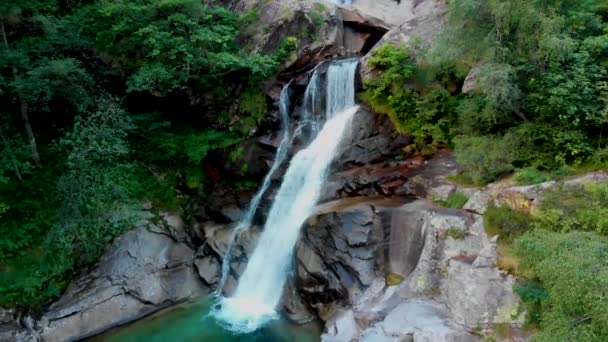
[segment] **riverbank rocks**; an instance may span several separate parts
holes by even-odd
[[[41,337],[45,341],[69,341],[78,340],[143,317],[168,306],[200,296],[208,291],[199,280],[193,267],[194,251],[184,242],[177,241],[185,236],[183,224],[179,224],[179,216],[161,214],[164,224],[155,224],[151,222],[128,232],[116,240],[102,257],[98,265],[72,283],[63,296],[46,310],[38,324]]]

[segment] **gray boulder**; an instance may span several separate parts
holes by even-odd
[[[201,296],[206,290],[194,270],[193,265],[194,251],[183,242],[176,242],[168,230],[164,233],[152,232],[143,226],[125,234],[115,241],[101,259],[98,266],[72,283],[64,295],[47,310],[39,322],[39,330],[44,341],[72,341],[81,339],[100,333],[113,327],[127,323],[174,304]],[[179,229],[180,225],[176,225],[171,229]]]

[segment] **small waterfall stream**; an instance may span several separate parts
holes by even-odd
[[[355,74],[358,62],[357,58],[334,62],[328,67],[327,76],[325,122],[322,128],[307,148],[298,152],[291,161],[271,208],[262,234],[242,276],[239,280],[236,291],[233,297],[221,299],[220,305],[214,314],[230,330],[243,333],[255,331],[269,321],[277,317],[275,310],[281,299],[292,261],[293,252],[299,236],[300,228],[312,213],[319,198],[328,173],[329,167],[338,151],[342,137],[358,108],[355,104]],[[314,99],[319,98],[317,94],[321,88],[317,80],[308,85],[317,89],[307,89],[307,93]],[[314,106],[316,113],[310,113],[310,120],[320,125],[321,116]]]
[[[289,110],[290,106],[289,89],[291,82],[289,82],[283,88],[280,94],[279,107],[281,122],[282,137],[280,142],[274,159],[270,169],[263,181],[262,185],[252,199],[244,216],[232,232],[227,250],[222,263],[220,280],[215,294],[221,295],[229,272],[232,256],[233,245],[240,234],[250,228],[257,209],[258,208],[263,196],[268,189],[271,183],[273,177],[285,159],[292,141],[289,131]]]

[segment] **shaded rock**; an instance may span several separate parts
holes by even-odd
[[[308,323],[312,321],[316,318],[307,308],[299,294],[295,285],[296,284],[289,284],[285,289],[283,295],[282,302],[285,314],[289,320],[297,324],[304,324]]]
[[[219,261],[215,257],[211,256],[207,256],[202,258],[197,258],[194,262],[199,275],[208,285],[213,285],[217,284],[220,278],[221,274],[221,266]]]
[[[0,306],[0,324],[9,323],[10,323],[14,322],[16,313],[14,309],[9,309],[1,308]]]
[[[185,231],[185,224],[182,219],[180,215],[176,213],[163,213],[162,216],[165,223],[164,227],[168,230],[170,234],[175,240],[180,241],[187,241],[188,237]]]
[[[128,232],[116,240],[108,249],[94,270],[82,276],[72,283],[64,295],[45,312],[39,323],[42,338],[46,341],[64,341],[81,339],[101,332],[111,328],[137,319],[170,305],[200,296],[207,291],[192,268],[194,253],[187,245],[181,242],[176,242],[167,235],[154,233],[141,227]]]

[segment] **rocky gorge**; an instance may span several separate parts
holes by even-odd
[[[484,228],[483,213],[490,204],[532,207],[540,189],[556,185],[548,183],[528,187],[494,184],[481,188],[464,187],[450,183],[447,178],[459,171],[450,150],[440,150],[432,156],[410,157],[404,151],[412,139],[397,133],[387,116],[377,114],[363,105],[355,115],[323,191],[321,202],[303,228],[292,260],[293,270],[281,302],[282,314],[297,325],[320,320],[324,327],[321,341],[482,341],[486,338],[504,339],[495,334],[496,326],[508,329],[511,342],[528,340],[522,329],[525,316],[512,289],[515,278],[498,267],[497,237],[488,235]],[[0,340],[31,341],[72,341],[85,339],[140,319],[166,308],[212,294],[220,280],[222,262],[228,252],[232,230],[242,217],[252,196],[251,190],[238,191],[216,186],[206,199],[192,205],[192,212],[168,212],[149,203],[142,204],[139,222],[128,232],[113,242],[96,266],[82,274],[57,301],[46,307],[40,315],[31,316],[8,310],[0,311]],[[442,0],[359,0],[348,6],[323,2],[288,0],[281,1],[229,0],[220,3],[241,13],[259,5],[259,27],[250,31],[250,40],[243,43],[262,51],[272,51],[284,37],[302,35],[295,52],[276,79],[264,86],[268,97],[276,102],[281,88],[293,78],[290,88],[294,128],[301,118],[304,91],[314,67],[323,75],[323,62],[347,56],[361,56],[357,82],[360,86],[374,72],[365,64],[371,53],[383,42],[406,42],[415,38],[427,45],[443,27],[448,5]],[[273,184],[264,199],[253,226],[238,237],[224,291],[229,294],[233,292],[259,237],[264,216],[277,187]],[[266,132],[244,143],[245,160],[252,175],[264,175],[277,146],[277,132]],[[456,192],[466,193],[469,198],[463,209],[448,209],[435,204]],[[594,173],[565,182],[605,181],[608,177],[602,173]],[[303,148],[304,141],[295,141],[295,150]],[[227,162],[223,169],[232,170],[237,167]]]

